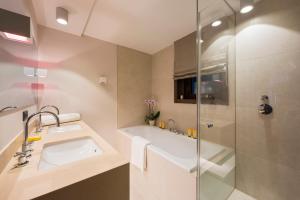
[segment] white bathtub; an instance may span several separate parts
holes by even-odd
[[[151,146],[150,144],[147,148],[161,155],[164,158],[178,166],[190,172],[194,172],[197,167],[197,140],[182,135],[178,135],[167,130],[163,130],[159,128],[155,127],[147,126],[134,126],[136,127],[131,127],[120,129],[119,128],[119,132],[129,137],[138,136],[143,137],[151,142]],[[200,144],[201,150],[200,166],[207,169],[211,166],[206,167],[210,160],[223,153],[229,148],[213,143],[203,140],[202,139]]]

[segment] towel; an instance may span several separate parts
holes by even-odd
[[[69,122],[81,120],[79,119],[81,118],[79,113],[65,113],[67,114],[62,114],[58,115],[60,122],[60,123],[64,123]],[[51,125],[56,123],[56,121],[54,117],[55,116],[49,115],[42,115],[41,120],[42,127],[43,126]]]
[[[131,163],[143,172],[147,167],[147,162],[146,164],[147,158],[147,145],[151,144],[149,143],[151,142],[147,140],[142,137],[138,136],[134,136],[132,139],[131,150]]]

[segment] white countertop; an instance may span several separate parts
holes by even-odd
[[[66,133],[59,135],[48,135],[46,127],[41,134],[42,140],[33,143],[32,147],[34,150],[28,164],[21,168],[12,169],[17,162],[17,158],[12,158],[0,175],[0,199],[4,200],[8,199],[15,200],[31,199],[48,193],[83,180],[91,177],[100,174],[128,163],[124,157],[120,154],[109,144],[87,125],[82,121],[70,123],[71,124],[79,124],[82,126],[82,130],[78,131],[78,130],[71,133]],[[49,143],[54,143],[77,138],[87,137],[87,136],[91,137],[103,151],[103,154],[91,157],[84,160],[74,162],[53,168],[49,170],[38,170],[38,167],[43,146]]]

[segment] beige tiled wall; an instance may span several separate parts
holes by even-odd
[[[299,187],[300,183],[300,161],[299,157],[300,147],[300,94],[299,90],[300,78],[300,1],[296,0],[263,0],[255,6],[254,12],[243,16],[237,16],[236,54],[237,60],[237,128],[237,188],[242,191],[261,200],[290,200],[299,199],[300,193]],[[270,102],[274,109],[274,114],[267,116],[261,116],[257,111],[261,94],[270,96]]]
[[[118,121],[117,123],[119,128],[131,126],[144,124],[144,118],[147,112],[147,107],[144,102],[145,99],[151,97],[151,55],[146,54],[141,52],[124,47],[118,46],[117,54],[118,82]]]
[[[195,129],[196,125],[196,104],[182,104],[174,103],[174,81],[173,77],[174,65],[174,47],[172,45],[151,56],[134,50],[123,47],[118,47],[118,94],[118,127],[123,127],[144,124],[144,117],[147,112],[147,108],[143,101],[149,97],[155,97],[158,101],[158,108],[161,112],[161,116],[160,119],[166,121],[170,118],[175,120],[179,129],[184,130],[190,127]]]
[[[174,65],[174,45],[168,47],[153,55],[152,62],[152,92],[153,96],[157,99],[159,104],[159,108],[161,112],[161,116],[160,119],[165,121],[170,118],[174,119],[179,129],[184,130],[188,128],[196,128],[197,114],[197,109],[196,104],[184,104],[174,103],[174,81],[173,77]]]

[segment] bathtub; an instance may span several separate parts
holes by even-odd
[[[131,154],[131,141],[132,137],[137,136],[143,137],[151,142],[147,147],[147,168],[143,174],[134,166],[130,165],[130,200],[151,200],[155,199],[168,200],[170,199],[175,200],[194,200],[196,198],[197,140],[182,135],[178,135],[167,130],[163,130],[157,127],[145,126],[136,126],[132,127],[124,128],[118,130],[117,144],[117,148],[129,162]],[[224,146],[205,140],[201,140],[200,159],[200,168],[201,184],[208,187],[202,187],[200,193],[201,199],[206,200],[212,199],[219,200],[226,200],[222,197],[229,195],[233,189],[234,185],[234,171],[235,161],[233,149],[228,147]]]
[[[119,131],[129,137],[140,136],[146,139],[152,143],[147,148],[157,153],[164,158],[176,165],[191,173],[197,170],[197,140],[186,136],[176,134],[167,130],[164,130],[157,127],[147,126],[136,126],[120,129]],[[204,167],[208,162],[217,156],[225,152],[227,148],[221,145],[209,142],[210,141],[201,140],[200,143],[201,152],[200,165]]]

